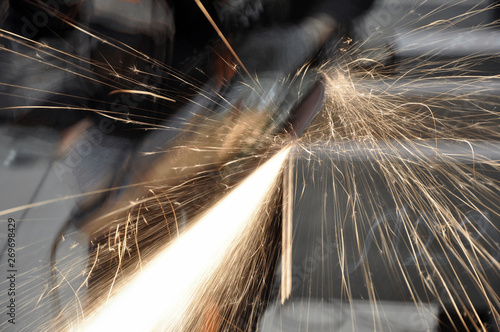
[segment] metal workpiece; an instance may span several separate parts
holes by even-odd
[[[423,163],[422,167],[428,164],[441,164],[457,162],[466,164],[486,162],[493,163],[496,167],[496,161],[500,160],[500,141],[475,141],[444,139],[434,140],[430,139],[425,140],[405,142],[395,140],[384,142],[371,142],[367,143],[359,142],[345,142],[317,144],[306,145],[305,148],[297,147],[292,152],[298,163],[302,160],[309,160],[313,163],[318,163],[322,160],[328,161],[334,164],[345,161],[360,162],[368,160],[372,160],[378,162],[413,162],[417,167],[419,162]]]
[[[444,77],[403,78],[394,78],[388,77],[384,79],[364,80],[357,89],[362,90],[370,91],[375,94],[400,96],[411,99],[420,97],[423,98],[440,97],[444,98],[460,97],[474,99],[477,97],[487,98],[498,101],[500,90],[500,80],[498,77],[476,76],[465,78],[458,76]]]
[[[366,301],[355,300],[348,304],[339,300],[329,301],[321,301],[313,300],[291,301],[284,304],[272,303],[261,319],[259,331],[266,332],[289,332],[312,331],[331,331],[350,332],[354,331],[367,332],[379,329],[383,331],[393,330],[410,332],[427,331],[432,331],[437,328],[436,319],[438,312],[437,305],[423,304],[418,305],[385,301],[380,301],[376,304],[377,310],[374,315],[373,305]]]
[[[261,321],[262,331],[301,331],[306,330],[339,331],[371,331],[377,328],[414,331],[438,329],[444,316],[454,317],[454,325],[469,324],[470,315],[480,317],[484,324],[494,324],[494,314],[490,313],[500,288],[498,270],[500,234],[500,195],[499,142],[467,142],[425,140],[412,142],[359,143],[316,145],[294,149],[289,167],[293,172],[288,193],[289,211],[283,213],[291,219],[290,231],[282,232],[288,247],[282,250],[283,257],[274,280],[278,284],[289,283],[288,289],[282,287],[273,304],[269,306]],[[407,320],[418,322],[426,326],[415,327]],[[458,311],[467,312],[462,323]],[[283,291],[289,291],[288,297],[283,298]]]

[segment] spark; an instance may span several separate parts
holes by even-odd
[[[247,227],[257,227],[256,212],[265,201],[267,196],[275,184],[277,176],[291,148],[285,148],[258,169],[197,221],[191,228],[164,250],[145,267],[141,273],[126,285],[124,289],[104,306],[95,317],[85,323],[78,331],[102,331],[110,329],[124,331],[156,331],[160,326],[166,331],[179,331],[177,324],[181,323],[191,301],[196,301],[197,288],[203,285],[203,281],[220,266],[225,254],[235,243]],[[130,306],[132,302],[140,305]]]
[[[234,50],[230,43],[227,40],[224,35],[210,15],[200,0],[195,0],[196,3],[205,16],[209,21],[216,31],[219,36],[227,47],[238,63],[241,65],[248,77],[252,77],[252,76],[247,69],[240,59],[236,52]]]
[[[112,95],[118,93],[123,93],[136,94],[141,95],[139,94],[151,96],[155,98],[156,99],[163,99],[168,101],[175,102],[175,100],[174,99],[159,95],[148,91],[134,90],[128,90],[123,89],[119,90],[115,90],[110,92],[109,95]]]

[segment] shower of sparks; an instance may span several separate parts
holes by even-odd
[[[88,320],[79,331],[102,331],[106,330],[133,331],[182,331],[182,321],[188,319],[187,307],[197,301],[208,277],[221,267],[225,254],[240,241],[244,240],[248,228],[260,227],[261,217],[257,213],[273,191],[283,163],[291,148],[285,148],[258,169],[205,214],[188,230],[179,238],[161,252],[132,280],[126,284],[124,289],[100,308],[95,317],[88,318]],[[139,305],[130,306],[131,302]]]
[[[377,253],[393,284],[413,301],[416,313],[424,303],[433,302],[445,308],[445,316],[459,315],[456,330],[469,323],[471,331],[486,329],[474,304],[473,292],[481,296],[496,326],[500,326],[500,299],[497,285],[491,282],[500,278],[498,223],[493,222],[500,217],[500,160],[488,157],[478,151],[486,143],[500,140],[498,76],[478,77],[470,67],[485,59],[474,54],[444,62],[422,56],[399,64],[399,72],[384,77],[365,64],[376,65],[379,49],[360,51],[349,42],[347,51],[342,49],[334,63],[325,64],[320,71],[326,86],[326,106],[298,143],[293,156],[310,162],[311,173],[319,162],[330,174],[332,183],[323,183],[318,177],[311,180],[325,191],[321,208],[333,207],[335,220],[323,220],[323,226],[334,234],[335,252],[330,257],[323,247],[321,252],[322,272],[332,269],[340,271],[340,279],[326,281],[324,288],[341,287],[340,298],[345,308],[354,308],[356,285],[363,284],[372,309],[372,321],[380,326],[379,298],[375,285],[377,276],[367,256]],[[261,151],[276,142],[265,135],[259,136],[259,118],[253,112],[233,114],[237,120],[225,121],[208,111],[202,116],[184,119],[183,131],[171,149],[144,152],[162,159],[146,175],[142,174],[129,185],[40,202],[0,212],[0,216],[25,209],[120,189],[130,189],[122,205],[95,218],[103,228],[83,231],[106,233],[89,256],[86,271],[71,270],[77,264],[68,257],[58,257],[56,270],[58,282],[42,290],[35,308],[68,285],[75,302],[59,307],[54,327],[48,323],[40,325],[47,331],[67,329],[62,320],[75,317],[70,329],[81,331],[121,330],[140,331],[252,331],[265,306],[267,289],[277,261],[273,258],[281,249],[281,304],[286,303],[294,293],[292,248],[293,194],[305,193],[309,184],[296,188],[300,176],[292,159],[287,162],[282,192],[278,191],[277,176],[290,150],[283,150],[230,192],[235,181],[223,182],[235,174],[245,174],[245,165],[262,157]],[[163,105],[184,100],[163,83],[158,86],[145,84],[140,76],[159,77],[168,76],[197,91],[205,100],[189,100],[188,104],[206,107],[206,102],[217,102],[219,95],[200,89],[200,83],[122,43],[88,31],[66,18],[60,18],[69,25],[90,37],[158,68],[154,73],[85,58],[59,48],[0,29],[0,39],[21,47],[10,49],[0,44],[0,50],[23,63],[33,63],[112,90],[108,95],[133,94]],[[162,116],[133,104],[129,105],[130,118],[121,119],[119,112],[81,107],[86,98],[28,86],[0,83],[11,91],[10,96],[22,98],[30,103],[3,109],[85,111],[163,131],[173,129],[157,124]],[[480,12],[472,10],[450,21],[438,21],[409,33],[421,38],[428,31],[442,31]],[[74,105],[38,99],[36,93],[60,97],[73,97]],[[273,224],[270,216],[277,210],[282,210],[284,224]],[[69,284],[74,275],[84,276],[85,282],[75,289]],[[356,169],[356,158],[370,160],[368,169]],[[447,142],[460,149],[438,154]],[[193,222],[187,220],[212,204],[216,204]],[[375,172],[387,188],[378,187],[371,172]],[[405,46],[411,51],[425,43],[417,38],[415,44]],[[437,9],[435,14],[454,6],[451,2]],[[270,240],[279,226],[280,241]],[[441,42],[434,40],[426,56]],[[259,152],[241,157],[241,150]],[[386,212],[387,196],[394,208]],[[111,102],[97,100],[109,108]],[[25,303],[22,314],[31,309]],[[330,187],[334,196],[325,195]],[[309,294],[298,294],[311,301]],[[228,194],[219,201],[221,192]]]
[[[290,296],[292,289],[292,253],[293,231],[293,167],[292,158],[289,159],[284,171],[283,180],[283,209],[282,216],[283,220],[282,231],[282,265],[281,296],[281,302],[283,305],[285,301]]]
[[[473,330],[484,330],[486,326],[476,306],[478,293],[496,325],[500,323],[500,299],[497,285],[492,282],[500,277],[498,217],[500,208],[499,174],[500,166],[497,156],[489,157],[485,150],[497,151],[499,116],[487,110],[488,104],[495,105],[500,101],[491,90],[475,91],[479,95],[489,96],[481,100],[483,107],[469,94],[461,94],[457,91],[464,88],[465,84],[442,94],[433,92],[446,78],[413,79],[409,84],[409,91],[425,86],[432,95],[419,101],[408,100],[408,96],[397,96],[392,90],[398,89],[382,78],[375,82],[341,68],[333,67],[325,70],[328,99],[324,111],[302,139],[304,150],[303,155],[310,155],[312,170],[315,163],[331,165],[333,182],[319,187],[334,194],[323,202],[324,208],[331,206],[335,214],[325,221],[325,229],[334,227],[330,234],[336,238],[340,277],[321,286],[325,290],[338,288],[347,303],[352,306],[363,285],[368,285],[362,294],[370,299],[374,324],[381,324],[377,306],[378,300],[386,295],[377,291],[383,271],[389,271],[398,292],[407,293],[417,306],[432,301],[445,308],[445,316],[458,315],[459,319],[451,324],[468,325]],[[468,76],[468,84],[480,84],[486,78]],[[379,184],[370,172],[374,172],[383,181]],[[360,160],[365,160],[366,166],[360,166]],[[344,237],[349,233],[350,241]],[[466,114],[465,105],[470,109]]]

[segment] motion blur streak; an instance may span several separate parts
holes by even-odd
[[[88,318],[76,331],[179,331],[188,316],[185,311],[197,300],[198,291],[202,289],[206,280],[220,267],[226,253],[239,241],[243,240],[245,235],[259,220],[257,212],[267,201],[277,180],[284,162],[291,148],[287,146],[259,168],[203,216],[177,240],[157,255],[143,271],[126,284],[122,291],[96,311],[95,315]]]

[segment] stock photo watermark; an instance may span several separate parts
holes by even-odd
[[[17,276],[16,247],[16,222],[14,218],[9,218],[8,220],[7,247],[7,277],[6,277],[8,285],[7,292],[8,301],[6,313],[8,318],[8,323],[15,324],[16,316],[16,280]]]

